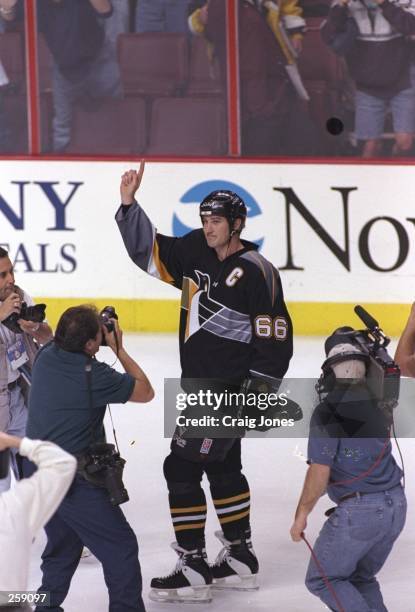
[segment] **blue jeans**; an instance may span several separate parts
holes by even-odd
[[[342,607],[345,612],[387,612],[381,593],[379,584],[375,577],[384,564],[405,523],[407,504],[403,489],[400,485],[388,491],[363,495],[341,502],[322,528],[314,547],[314,551]],[[324,581],[313,559],[311,558],[306,577],[306,585],[309,591],[318,597],[332,610],[339,610],[334,598]]]
[[[415,131],[415,97],[414,86],[403,90],[388,98],[382,98],[370,95],[358,89],[355,94],[355,133],[358,140],[375,140],[381,137],[384,129],[385,119],[389,108],[392,114],[394,133],[411,134]]]
[[[188,33],[188,28],[187,22],[188,14],[189,0],[138,0],[136,12],[135,27],[136,32],[165,32]]]
[[[55,63],[53,67],[53,100],[54,108],[53,131],[53,148],[55,152],[63,151],[70,144],[73,107],[76,102],[82,101],[93,109],[99,105],[99,98],[107,97],[116,98],[121,97],[122,93],[119,68],[114,49],[110,41],[106,38],[98,55],[85,72],[81,72],[80,76],[74,80],[70,80],[63,75]]]
[[[113,13],[112,13],[111,17],[104,20],[104,26],[107,40],[112,46],[114,50],[114,55],[116,58],[116,47],[119,34],[124,33],[129,31],[129,0],[112,0]]]
[[[55,514],[46,526],[47,544],[42,556],[42,566],[43,578],[40,592],[50,592],[50,606],[37,606],[36,612],[63,612],[61,605],[69,590],[70,584],[81,557],[83,546],[87,546],[103,566],[104,576],[109,595],[109,612],[146,612],[141,594],[142,582],[138,553],[137,539],[120,508],[111,504],[107,491],[92,485],[77,475],[62,503]],[[31,466],[27,466],[25,472],[28,476],[32,470]]]

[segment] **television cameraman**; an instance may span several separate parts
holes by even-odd
[[[326,360],[322,366],[323,374],[319,382],[319,393],[325,396],[312,414],[308,447],[309,467],[290,533],[293,542],[300,542],[304,535],[308,517],[321,496],[326,493],[338,505],[325,513],[328,517],[314,545],[313,556],[307,569],[306,586],[310,592],[321,599],[331,610],[350,612],[387,612],[376,575],[383,566],[405,524],[407,503],[401,481],[403,474],[392,454],[389,416],[380,406],[369,386],[367,372],[369,357],[354,342],[354,330],[348,326],[336,330],[325,342]]]
[[[48,324],[18,319],[18,327],[11,326],[15,331],[9,328],[10,315],[20,315],[23,301],[29,306],[33,306],[34,302],[28,294],[15,285],[14,270],[7,251],[0,246],[0,431],[21,437],[25,435],[27,416],[27,411],[24,393],[24,383],[22,379],[20,369],[24,364],[30,371],[39,345],[49,341],[52,337],[52,332]],[[0,493],[10,488],[10,470],[6,477],[0,479]],[[11,458],[11,464],[15,477],[19,480],[19,473],[16,461],[16,449],[14,449]],[[16,333],[20,327],[21,333]]]
[[[55,514],[46,526],[47,544],[42,556],[43,581],[39,592],[50,592],[51,602],[49,607],[37,606],[36,611],[51,610],[60,612],[85,544],[102,564],[109,595],[109,612],[145,611],[141,593],[142,584],[136,537],[118,505],[128,499],[119,474],[112,462],[105,464],[104,470],[92,476],[92,470],[103,464],[95,461],[98,446],[106,441],[103,423],[107,403],[148,402],[155,396],[152,387],[144,372],[125,350],[117,320],[110,319],[114,331],[108,331],[108,319],[105,323],[93,306],[82,305],[70,308],[63,313],[58,323],[54,340],[40,351],[33,370],[28,427],[28,437],[53,441],[65,450],[78,458],[78,471],[72,486]],[[126,372],[122,374],[94,358],[103,342],[102,338],[118,357]],[[100,473],[114,476],[117,471],[116,491],[106,483],[96,481]]]
[[[0,494],[0,550],[8,552],[0,556],[0,610],[4,610],[11,601],[13,592],[25,591],[28,587],[28,580],[31,544],[34,537],[54,513],[68,489],[73,479],[76,467],[76,459],[52,443],[11,436],[0,431],[0,477],[8,469],[9,453],[11,449],[19,450],[20,455],[27,457],[37,465],[37,472],[30,478],[22,479],[9,491]]]

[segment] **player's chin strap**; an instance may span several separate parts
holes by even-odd
[[[229,250],[233,235],[240,233],[240,231],[236,229],[231,229],[230,233],[224,259],[221,262],[219,272],[213,283],[213,287],[217,287],[221,278],[223,272],[224,266],[224,262],[225,262],[228,255]]]

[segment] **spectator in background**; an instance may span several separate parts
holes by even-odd
[[[6,72],[0,58],[0,153],[7,151],[10,143],[10,138],[8,126],[7,115],[5,108],[5,103],[4,98],[5,94],[5,90],[9,82]],[[0,28],[1,26],[1,20],[0,22]]]
[[[244,155],[308,155],[317,153],[318,140],[302,101],[309,99],[297,69],[295,60],[302,47],[302,37],[305,27],[301,9],[296,0],[283,0],[279,5],[268,0],[239,0],[239,31],[240,91],[242,150]],[[227,52],[226,47],[226,3],[221,0],[209,0],[206,4],[192,13],[189,19],[189,27],[194,34],[203,34],[212,45],[221,65],[223,78],[226,79]]]
[[[53,131],[53,148],[55,152],[63,152],[70,142],[73,105],[78,102],[88,109],[94,110],[99,103],[99,98],[108,97],[117,97],[121,95],[120,75],[114,47],[106,36],[103,20],[112,16],[111,0],[40,0],[37,4],[39,30],[43,35],[54,59],[53,74],[53,98],[54,108]],[[10,21],[23,16],[23,0],[0,0],[0,5],[7,13],[2,12],[3,18]]]
[[[7,117],[4,106],[4,91],[9,82],[8,78],[3,65],[0,58],[0,153],[6,151],[9,147],[9,131],[7,127]],[[6,25],[2,17],[2,10],[0,5],[0,34],[5,33]],[[6,11],[7,14],[7,8]]]
[[[135,31],[140,33],[147,32],[169,32],[184,33],[188,32],[187,21],[188,14],[189,0],[138,0],[136,10]]]
[[[108,39],[113,47],[115,56],[116,56],[117,46],[117,41],[119,34],[129,32],[130,24],[130,5],[129,0],[111,0],[113,10],[111,17],[105,20],[105,31],[107,39]]]
[[[404,8],[387,0],[335,0],[321,29],[323,39],[335,52],[345,57],[351,76],[356,85],[355,102],[355,134],[357,139],[364,142],[362,155],[366,158],[378,157],[382,149],[381,139],[388,110],[392,112],[395,141],[393,151],[394,155],[405,155],[412,149],[415,126],[415,92],[411,83],[410,66],[410,49],[404,35],[415,34],[415,18],[411,4]]]

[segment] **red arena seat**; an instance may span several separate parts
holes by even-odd
[[[161,98],[154,101],[152,111],[148,155],[184,155],[216,156],[224,154],[226,135],[223,104],[220,100],[213,98]]]
[[[180,93],[188,77],[188,41],[186,36],[182,34],[160,32],[149,32],[145,33],[123,34],[118,37],[118,54],[123,88],[126,95],[166,96]]]
[[[109,99],[100,102],[97,110],[87,111],[79,107],[75,109],[71,142],[66,152],[76,154],[105,155],[118,155],[140,153],[144,151],[146,144],[146,126],[145,101],[135,98],[119,100]]]
[[[10,83],[17,85],[23,85],[25,78],[23,39],[21,33],[17,32],[11,32],[9,33],[0,33],[0,58],[9,79]]]
[[[216,57],[212,63],[208,56],[208,47],[205,38],[194,36],[191,41],[190,57],[189,80],[186,90],[186,95],[200,96],[211,95],[222,95],[223,91],[218,60]]]

